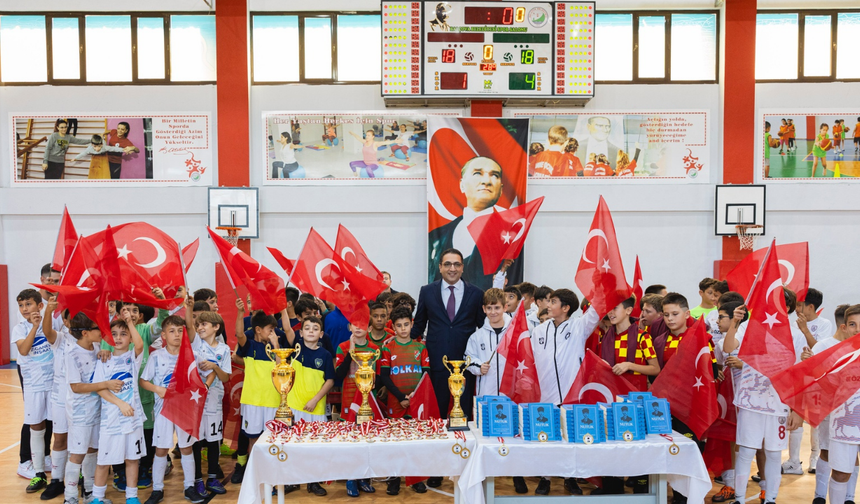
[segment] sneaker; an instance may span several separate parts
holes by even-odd
[[[144,489],[148,488],[152,486],[152,479],[151,468],[139,475],[138,479],[138,483],[137,485],[138,489]]]
[[[782,474],[788,474],[799,475],[803,474],[802,466],[802,462],[796,463],[796,464],[789,460],[782,464],[781,469]]]
[[[120,473],[115,473],[114,476],[112,485],[114,489],[120,492],[125,492],[127,486],[126,481],[125,473],[124,472]]]
[[[163,500],[164,496],[164,492],[160,490],[154,490],[150,495],[150,497],[146,500],[144,504],[157,504]]]
[[[375,488],[373,487],[370,479],[362,479],[358,481],[358,486],[361,491],[367,493],[375,493]]]
[[[185,499],[189,501],[193,504],[197,504],[201,503],[205,501],[205,497],[200,495],[195,489],[196,488],[192,486],[185,489],[184,494]]]
[[[579,486],[574,478],[564,478],[564,487],[567,492],[572,495],[583,495],[583,491]]]
[[[359,497],[359,493],[358,484],[357,480],[346,480],[346,489],[348,497]]]
[[[220,449],[220,455],[229,457],[236,453],[236,450],[232,450],[230,447],[225,444],[221,444]]]
[[[751,480],[754,482],[759,483],[762,481],[760,474],[756,474],[751,476]]]
[[[301,485],[294,484],[296,485],[284,485],[284,495],[286,495],[295,491],[299,489]],[[273,488],[274,492],[273,495],[277,495],[277,487]]]
[[[34,493],[47,487],[47,481],[46,474],[43,472],[38,473],[31,479],[29,484],[26,489],[26,493]]]
[[[513,477],[513,483],[516,494],[524,494],[528,492],[528,487],[525,481],[524,477]]]
[[[64,500],[64,504],[79,504],[78,498],[76,497],[71,497]]]
[[[419,482],[415,484],[410,487],[417,493],[422,494],[427,492],[427,488],[424,482]]]
[[[761,504],[764,504],[765,500],[765,490],[761,490],[760,494],[759,495],[759,499]]]
[[[721,488],[719,492],[712,497],[712,502],[718,503],[720,502],[724,502],[735,499],[735,490],[731,487],[726,485]]]
[[[35,477],[36,474],[31,460],[25,462],[19,463],[18,468],[17,475],[25,479],[30,480]]]
[[[40,496],[40,500],[49,500],[64,494],[64,484],[56,479],[52,479]]]
[[[812,504],[826,504],[826,499],[821,497],[817,497],[813,499]]]
[[[222,495],[226,493],[226,490],[222,484],[220,480],[212,478],[207,480],[206,483],[205,488],[214,494]]]
[[[204,498],[208,496],[208,491],[207,493],[205,482],[201,479],[195,481],[194,489],[197,493],[199,495]]]
[[[229,481],[233,484],[241,484],[243,480],[245,468],[242,464],[236,463],[234,471]]]
[[[317,496],[323,496],[327,495],[327,491],[317,482],[307,484],[307,489],[308,493],[312,493]]]
[[[130,498],[126,498],[126,504],[141,504],[141,503],[138,497],[134,497]]]
[[[810,458],[809,465],[807,471],[810,474],[815,474],[815,472],[818,460],[818,457],[812,456]]]
[[[714,482],[720,484],[725,484],[721,475],[719,475],[714,478]]]
[[[401,483],[401,477],[393,477],[388,480],[387,485],[386,493],[389,495],[395,496],[399,494]]]
[[[165,477],[166,477],[170,474],[173,469],[173,464],[171,456],[167,456],[167,465],[165,471]]]
[[[545,478],[541,478],[538,486],[535,491],[535,495],[547,495],[550,493],[551,483],[550,479]]]
[[[442,477],[432,477],[427,480],[426,486],[433,488],[437,488],[441,486],[442,482]]]

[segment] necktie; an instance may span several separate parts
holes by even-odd
[[[454,291],[454,286],[449,286],[450,294],[447,303],[447,312],[450,322],[454,320],[456,312],[456,303]]]

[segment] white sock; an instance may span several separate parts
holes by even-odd
[[[846,482],[838,482],[831,478],[829,485],[829,502],[834,503],[843,503],[846,499],[846,494],[848,483]]]
[[[51,451],[51,458],[52,462],[51,475],[52,479],[63,481],[65,473],[65,467],[67,463],[68,454],[68,450],[61,451]]]
[[[106,491],[107,486],[105,485],[103,486],[94,486],[93,489],[93,497],[99,499],[103,501],[105,497]]]
[[[94,479],[97,463],[97,453],[86,453],[82,466],[82,472],[84,479],[84,488],[87,493],[92,492],[94,487]]]
[[[64,501],[68,501],[72,498],[77,498],[78,494],[78,487],[81,465],[70,461],[66,463],[65,474],[65,480]]]
[[[158,457],[156,454],[153,458],[152,473],[153,491],[159,490],[160,492],[164,487],[164,475],[167,465],[167,456]]]
[[[136,485],[134,486],[127,486],[125,491],[125,495],[127,500],[129,499],[138,497],[138,489]]]
[[[734,469],[728,469],[723,471],[721,475],[723,480],[723,484],[730,486],[734,484],[734,480],[735,476]]]
[[[800,465],[800,448],[802,441],[804,430],[803,426],[789,432],[789,457],[788,461],[794,465]]]
[[[815,475],[816,479],[814,496],[817,498],[826,498],[828,486],[828,482],[830,478],[830,469],[829,462],[819,457],[816,467],[816,473]]]
[[[744,500],[746,495],[751,469],[751,465],[755,457],[756,450],[742,446],[738,446],[738,450],[736,454],[735,463],[735,477],[734,482],[735,494],[738,501]]]
[[[858,467],[859,466],[855,465],[851,476],[847,482],[848,486],[846,490],[846,500],[854,500],[855,495],[858,476]]]
[[[766,461],[765,464],[765,472],[767,483],[764,487],[766,494],[766,503],[774,503],[778,495],[779,488],[781,481],[781,467],[780,463],[781,457],[781,451],[773,451],[765,450]]]
[[[183,472],[184,482],[184,488],[194,487],[195,465],[194,458],[192,454],[186,455],[183,454],[181,457],[181,464]]]
[[[819,432],[818,427],[812,427],[811,430],[810,440],[811,450],[811,459],[818,459],[820,455]]]
[[[41,473],[45,472],[44,462],[45,454],[45,430],[35,430],[30,427],[30,436],[31,460],[33,464],[35,473]]]

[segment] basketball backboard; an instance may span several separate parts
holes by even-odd
[[[764,185],[717,185],[715,200],[715,236],[733,236],[737,234],[736,226],[741,224],[763,226],[750,231],[757,234],[765,234],[765,210],[766,194]]]

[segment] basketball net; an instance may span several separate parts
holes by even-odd
[[[232,246],[236,246],[238,244],[239,236],[239,231],[242,229],[238,227],[226,226],[220,226],[215,229],[221,230],[227,232],[227,236],[225,238]]]
[[[741,224],[735,226],[740,244],[740,250],[752,250],[754,249],[756,237],[760,235],[762,227],[761,225],[753,225]]]

